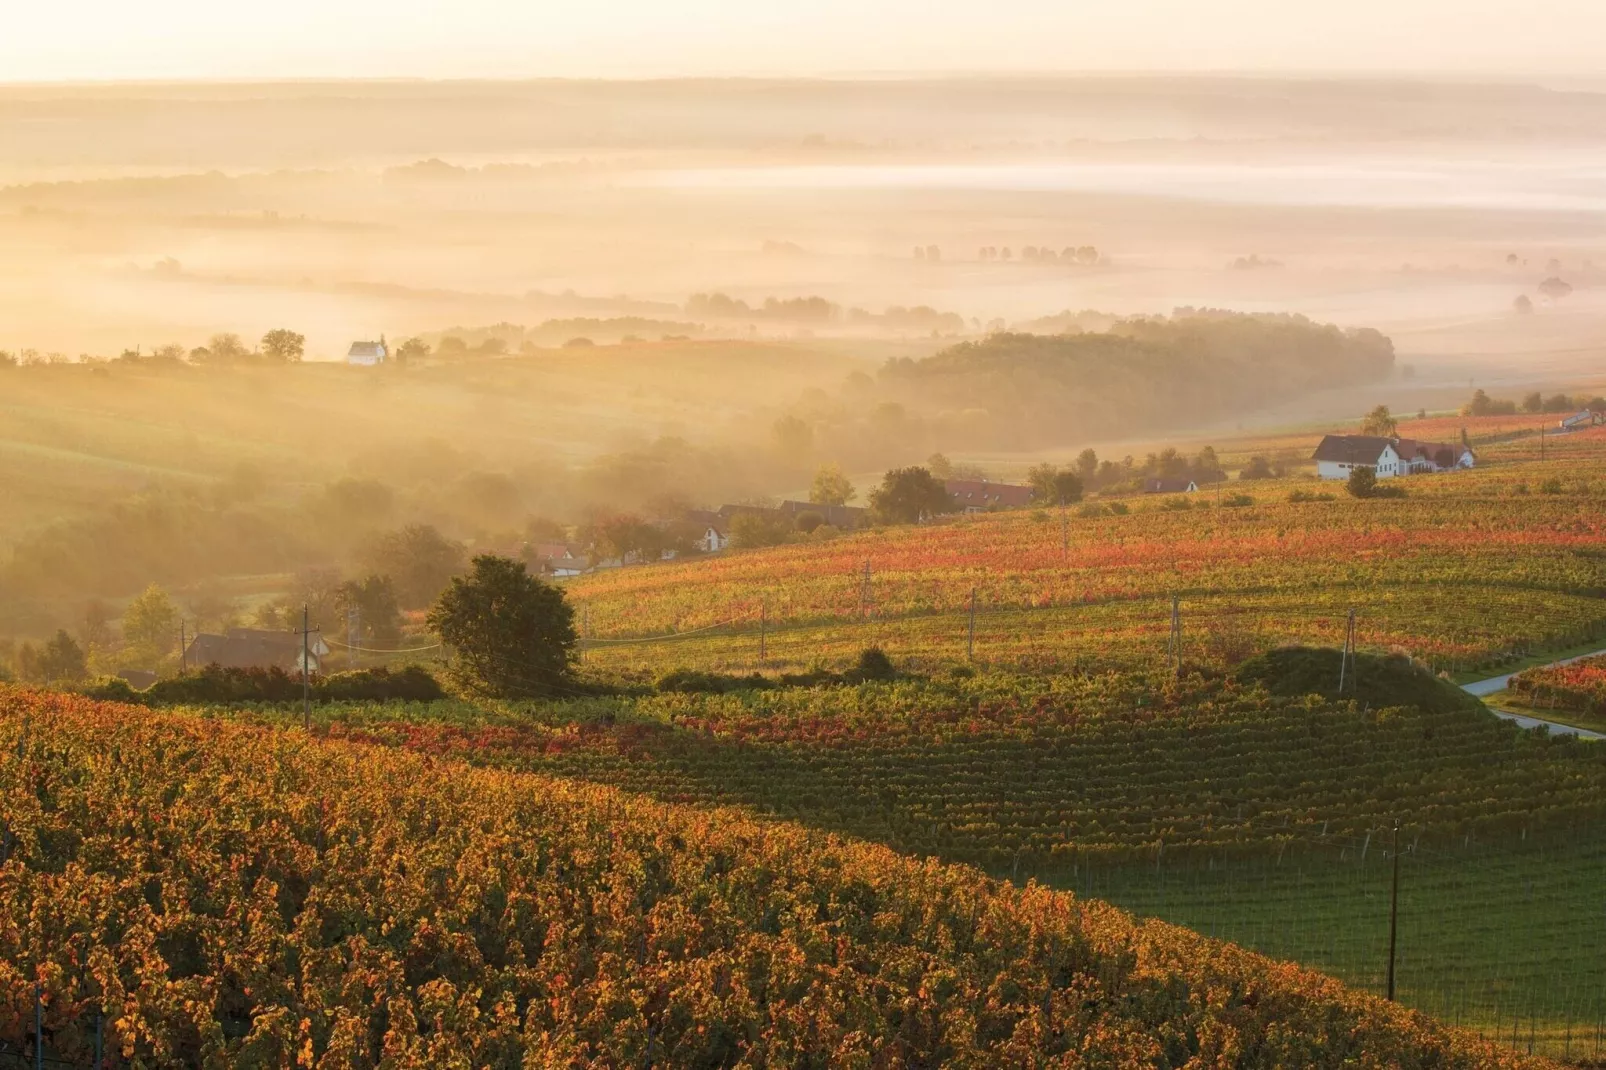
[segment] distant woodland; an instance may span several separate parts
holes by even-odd
[[[925,359],[894,359],[883,369],[882,380],[910,404],[937,410],[936,420],[954,446],[991,449],[1066,446],[1068,435],[1089,439],[1198,423],[1240,414],[1313,390],[1366,383],[1388,376],[1395,360],[1392,342],[1378,331],[1318,324],[1300,315],[1257,316],[1187,309],[1170,318],[1139,318],[1116,321],[1103,332],[1048,335],[1002,333],[953,346]]]

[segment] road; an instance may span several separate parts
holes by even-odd
[[[1490,708],[1496,715],[1516,723],[1523,728],[1546,726],[1553,734],[1578,736],[1583,739],[1606,740],[1605,734],[1528,716]],[[1483,697],[1504,690],[1513,674],[1508,674],[1463,685],[1463,689],[1474,696]],[[1554,665],[1567,664],[1584,658],[1606,655],[1606,649],[1548,663]]]

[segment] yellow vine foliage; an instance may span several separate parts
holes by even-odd
[[[1526,1066],[1538,1063],[1296,967],[1035,885],[1000,884],[967,867],[944,865],[727,810],[667,805],[602,787],[205,718],[0,688],[0,1042],[28,1043],[36,983],[44,989],[46,1051],[85,1066],[96,1012],[103,1011],[113,1063],[141,1067],[885,1067]]]

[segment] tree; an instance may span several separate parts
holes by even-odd
[[[952,499],[941,482],[933,477],[927,469],[917,466],[891,470],[884,475],[882,484],[870,494],[870,507],[876,520],[886,524],[917,523],[930,516],[948,512],[954,509]]]
[[[1544,411],[1544,400],[1543,396],[1540,392],[1536,391],[1528,394],[1524,396],[1521,406],[1523,411],[1527,413],[1540,413]]]
[[[1544,279],[1538,286],[1540,292],[1553,300],[1558,300],[1567,296],[1573,291],[1573,287],[1563,279],[1553,275]]]
[[[1347,492],[1354,497],[1363,499],[1373,497],[1376,491],[1377,483],[1375,472],[1371,467],[1363,466],[1352,467],[1347,483]]]
[[[336,592],[336,604],[343,614],[355,614],[359,641],[391,645],[401,636],[401,615],[393,583],[387,575],[371,574],[361,580],[350,580],[341,584]]]
[[[402,529],[381,535],[368,546],[363,558],[370,571],[391,577],[400,606],[405,609],[429,605],[464,567],[465,549],[462,544],[444,537],[433,525],[410,525]]]
[[[44,644],[33,660],[33,674],[35,681],[43,683],[72,683],[83,679],[88,675],[87,662],[83,650],[65,630],[58,630],[55,636]]]
[[[451,674],[460,685],[474,693],[493,698],[541,697],[560,689],[569,678],[576,639],[572,611],[562,591],[529,574],[522,562],[487,554],[474,557],[467,576],[455,576],[428,614],[427,623],[453,651]]]
[[[1076,471],[1083,481],[1084,487],[1092,485],[1096,478],[1099,468],[1099,460],[1095,451],[1090,448],[1082,450],[1076,460]]]
[[[260,344],[261,351],[268,359],[280,362],[298,362],[302,360],[305,352],[305,339],[303,335],[283,328],[269,330],[262,338]]]
[[[950,459],[940,452],[935,452],[927,459],[926,466],[933,476],[939,479],[946,480],[954,478],[954,467]]]
[[[1275,474],[1271,464],[1264,455],[1254,455],[1240,472],[1239,480],[1257,480],[1273,478]]]
[[[110,625],[112,617],[109,607],[100,598],[93,598],[85,605],[80,632],[84,647],[103,651],[109,647],[115,638]]]
[[[793,528],[784,516],[756,510],[737,513],[730,522],[730,544],[733,549],[751,549],[784,544]]]
[[[126,640],[131,644],[158,657],[172,649],[178,638],[179,612],[172,600],[163,589],[153,583],[141,594],[131,601],[125,609],[122,620],[122,629]]]
[[[1516,313],[1523,315],[1531,314],[1534,309],[1533,303],[1530,297],[1525,294],[1520,294],[1513,300],[1513,308]]]
[[[1362,434],[1383,437],[1393,437],[1397,431],[1397,421],[1391,414],[1387,405],[1380,404],[1363,417],[1361,429]]]
[[[237,333],[224,332],[212,336],[200,351],[192,351],[191,358],[218,363],[224,363],[242,360],[250,356],[250,351]],[[198,359],[197,352],[203,354]]]
[[[416,336],[407,339],[400,343],[395,354],[398,363],[403,364],[427,358],[430,354],[432,348],[422,339]]]
[[[1052,464],[1045,463],[1034,467],[1028,471],[1028,481],[1033,489],[1034,499],[1041,504],[1052,505],[1066,505],[1081,501],[1084,489],[1082,479],[1070,468],[1061,469]]]
[[[806,455],[812,447],[813,439],[813,428],[797,416],[789,414],[778,419],[772,429],[776,446],[779,452],[788,458],[798,458]]]
[[[832,462],[823,465],[816,471],[810,491],[809,501],[818,504],[841,506],[852,500],[856,493],[856,489],[843,472],[838,463]]]

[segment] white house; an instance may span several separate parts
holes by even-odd
[[[712,553],[722,551],[728,548],[730,543],[730,537],[728,528],[724,523],[712,522],[707,525],[703,536],[697,545],[705,552]]]
[[[390,355],[383,334],[378,341],[356,341],[351,344],[346,358],[348,364],[359,366],[373,366],[385,363]]]
[[[1429,443],[1406,439],[1359,435],[1326,435],[1313,454],[1319,477],[1327,479],[1347,479],[1355,468],[1370,468],[1379,479],[1414,473],[1445,471],[1473,467],[1476,458],[1471,448],[1440,443]]]
[[[1342,435],[1326,435],[1312,457],[1317,463],[1318,476],[1325,479],[1347,479],[1355,468],[1371,468],[1378,478],[1397,476],[1402,473],[1401,457],[1395,447],[1395,440],[1378,436]]]

